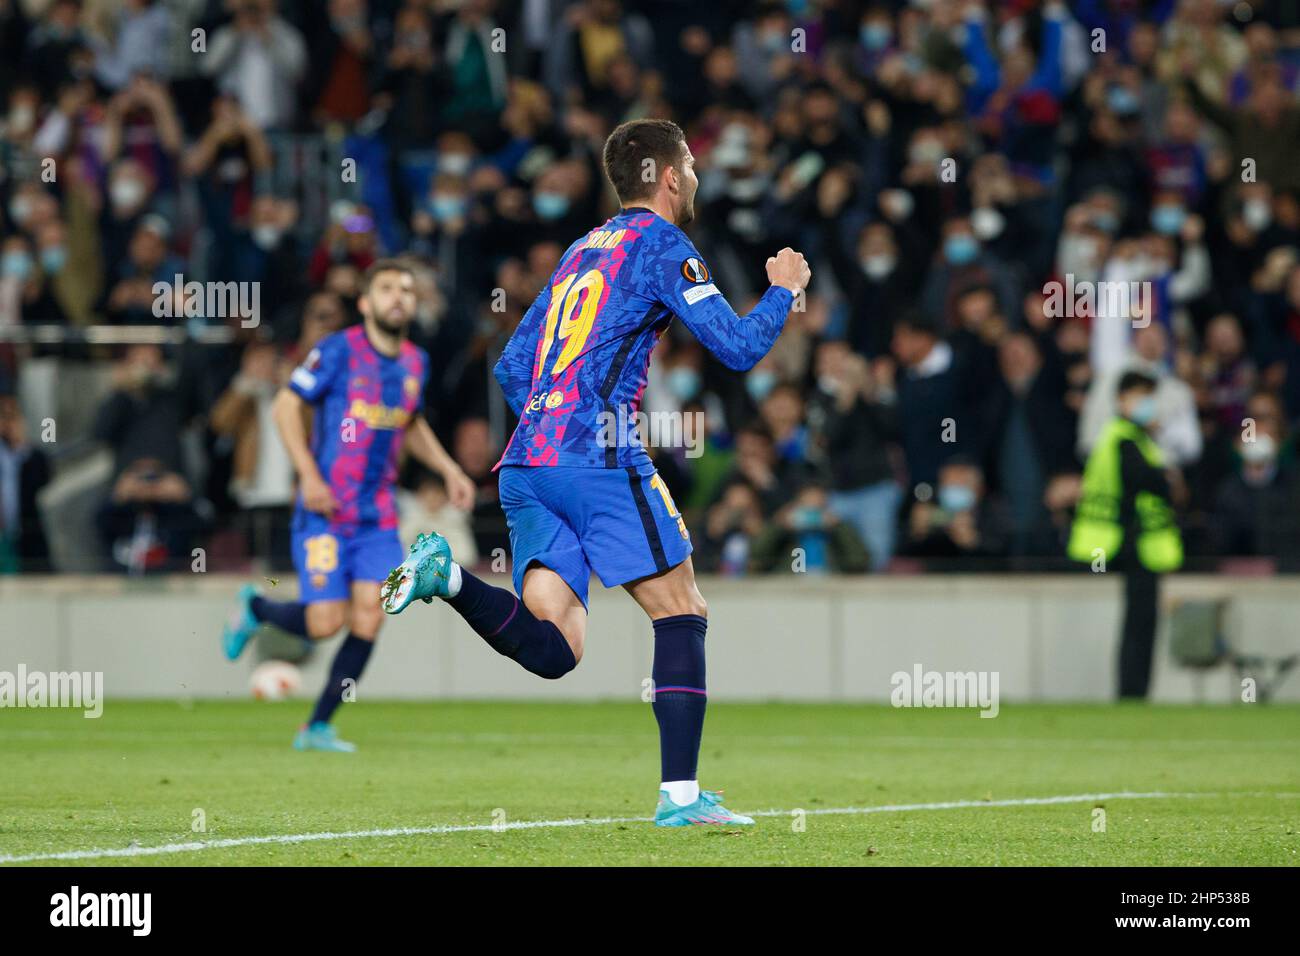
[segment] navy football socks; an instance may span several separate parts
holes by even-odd
[[[307,637],[306,614],[306,605],[300,602],[290,601],[281,602],[271,601],[259,595],[251,600],[250,607],[254,617],[260,622],[269,623],[290,633],[302,637]]]
[[[445,599],[490,646],[499,653],[514,660],[530,672],[547,679],[556,679],[573,670],[577,662],[570,646],[557,626],[551,622],[537,619],[512,592],[487,584],[461,567],[462,581],[460,591],[453,597]]]
[[[318,700],[310,719],[311,723],[323,722],[328,723],[343,699],[346,681],[350,679],[354,686],[363,672],[374,645],[374,640],[365,640],[350,632],[335,654],[327,683]]]
[[[653,709],[660,731],[662,781],[695,780],[707,698],[705,684],[705,638],[707,619],[697,615],[678,615],[653,621],[655,637],[652,671],[654,686]]]

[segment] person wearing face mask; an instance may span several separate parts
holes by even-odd
[[[1119,654],[1119,697],[1145,699],[1149,688],[1158,612],[1159,575],[1179,569],[1183,561],[1183,546],[1172,499],[1185,495],[1181,477],[1173,470],[1166,472],[1165,457],[1151,435],[1157,423],[1156,380],[1142,371],[1128,371],[1118,384],[1118,414],[1104,427],[1085,465],[1081,494],[1068,545],[1069,558],[1101,571],[1114,564],[1123,569],[1125,580],[1125,604]]]
[[[828,491],[817,482],[808,482],[800,488],[791,502],[780,509],[752,543],[751,557],[755,570],[761,573],[860,574],[868,571],[869,561],[867,551],[853,525],[841,519],[829,506]]]
[[[980,558],[980,567],[989,568],[989,559],[1005,554],[1006,540],[1002,529],[1010,523],[999,501],[986,496],[983,470],[973,459],[963,455],[953,455],[939,468],[937,482],[937,493],[931,498],[915,501],[908,516],[909,535],[906,551],[913,556],[948,560]]]
[[[41,269],[39,260],[22,235],[7,237],[0,247],[0,324],[16,324],[23,320],[47,323],[67,321],[51,293],[48,277]]]
[[[971,217],[957,217],[945,223],[938,258],[929,271],[922,298],[922,307],[928,314],[942,316],[944,329],[954,328],[958,320],[956,309],[961,290],[975,284],[986,284],[995,291],[999,307],[1003,314],[1011,314],[1019,301],[1019,287],[1010,267],[985,248],[977,237]]]
[[[896,225],[882,219],[867,223],[858,233],[856,247],[840,233],[838,218],[823,218],[823,249],[848,304],[848,340],[854,350],[869,358],[888,355],[894,318],[904,311],[917,292],[925,259],[924,244],[916,235],[914,227],[905,221]]]
[[[1300,509],[1300,474],[1297,470],[1294,445],[1289,436],[1277,397],[1268,391],[1253,395],[1243,417],[1251,427],[1238,429],[1233,446],[1234,469],[1219,484],[1214,495],[1214,506],[1210,513],[1209,542],[1211,551],[1216,555],[1266,557],[1276,559],[1280,571],[1294,571],[1300,555],[1300,536],[1297,531]]]
[[[885,383],[873,374],[867,360],[843,341],[829,340],[818,344],[815,355],[816,387],[808,402],[809,459],[828,485],[830,509],[856,529],[869,552],[872,571],[881,571],[889,564],[896,542],[897,515],[902,499],[902,488],[895,479],[888,446],[897,434],[896,409]]]
[[[1133,348],[1121,363],[1107,370],[1100,369],[1094,353],[1091,363],[1094,374],[1081,414],[1077,439],[1077,451],[1081,459],[1089,454],[1116,411],[1117,384],[1128,371],[1141,371],[1158,382],[1155,396],[1159,425],[1154,437],[1170,465],[1181,467],[1192,465],[1202,457],[1204,445],[1197,412],[1195,395],[1187,382],[1173,373],[1170,334],[1160,322],[1152,321],[1133,334]],[[1103,328],[1116,324],[1113,320],[1093,323],[1093,347]]]

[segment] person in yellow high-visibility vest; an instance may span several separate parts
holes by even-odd
[[[1150,433],[1156,425],[1155,380],[1144,372],[1129,371],[1118,382],[1118,415],[1105,426],[1086,462],[1081,493],[1068,544],[1069,558],[1092,565],[1095,570],[1108,570],[1113,562],[1125,573],[1125,606],[1119,653],[1119,697],[1145,698],[1149,686],[1158,616],[1158,575],[1180,568],[1183,560],[1182,540],[1176,521],[1172,498],[1185,496],[1181,475],[1174,469],[1166,470],[1163,455]]]

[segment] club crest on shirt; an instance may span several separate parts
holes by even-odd
[[[403,386],[404,392],[408,398],[414,398],[418,396],[420,389],[420,384],[418,378],[414,376],[407,376],[403,382]]]
[[[681,273],[686,280],[695,283],[707,283],[710,278],[710,273],[707,267],[699,258],[692,256],[684,260],[681,265]]]

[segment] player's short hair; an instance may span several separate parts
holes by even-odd
[[[1158,385],[1157,380],[1152,376],[1140,370],[1131,370],[1124,373],[1119,380],[1116,391],[1117,396],[1132,390],[1138,389],[1146,391],[1155,391]]]
[[[415,273],[408,260],[391,257],[378,259],[370,266],[366,270],[361,280],[359,293],[363,297],[367,295],[374,280],[381,272],[398,272],[411,276],[414,280]]]
[[[684,153],[685,136],[681,128],[671,121],[659,119],[639,119],[620,124],[609,136],[604,146],[603,157],[604,170],[620,201],[624,204],[654,195],[659,179],[659,171],[670,166],[680,171]]]

